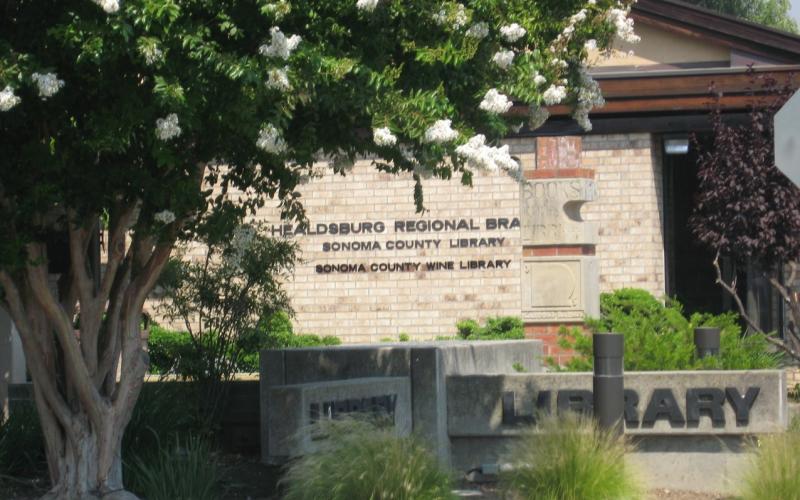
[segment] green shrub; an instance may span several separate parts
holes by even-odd
[[[150,373],[157,374],[178,374],[186,371],[185,364],[192,363],[193,351],[192,340],[188,332],[181,332],[169,330],[152,323],[149,329],[148,350],[150,361]]]
[[[365,421],[346,419],[325,423],[320,430],[326,438],[318,441],[319,449],[290,464],[281,483],[286,489],[283,499],[288,500],[353,500],[358,499],[389,500],[434,500],[454,498],[448,474],[439,467],[436,458],[413,437],[397,437],[391,429],[381,429]]]
[[[46,468],[46,461],[43,436],[37,411],[32,403],[24,403],[16,405],[8,418],[4,420],[0,411],[0,476],[19,477],[30,477],[40,475]]]
[[[256,328],[238,335],[234,344],[229,347],[238,351],[236,371],[246,373],[258,372],[259,367],[259,350],[266,349],[295,348],[340,345],[342,340],[333,336],[322,337],[312,334],[295,334],[288,313],[280,311],[261,321]],[[148,344],[151,365],[150,372],[156,374],[176,374],[185,378],[192,378],[197,371],[203,369],[203,359],[201,351],[193,341],[189,333],[168,330],[154,324],[150,329],[150,336]],[[205,334],[198,342],[215,342],[213,331]]]
[[[488,317],[483,327],[477,321],[470,319],[459,321],[456,326],[459,338],[465,340],[508,340],[525,339],[524,328],[521,318],[512,316],[507,316],[503,317]]]
[[[761,439],[753,457],[751,465],[744,475],[742,496],[743,500],[796,500],[800,495],[800,439],[800,433],[796,430],[791,430],[783,434],[775,434]]]
[[[625,334],[625,369],[633,371],[711,369],[764,369],[777,367],[781,356],[771,351],[768,342],[762,335],[754,334],[742,337],[737,315],[733,313],[717,315],[695,313],[688,318],[684,316],[681,304],[673,299],[663,304],[644,289],[622,289],[613,293],[601,295],[601,318],[587,318],[587,326],[591,332],[615,332]],[[592,337],[577,328],[569,329],[562,327],[559,333],[559,344],[562,348],[575,350],[576,355],[562,368],[571,371],[586,371],[592,369]],[[721,355],[699,359],[695,356],[694,329],[701,326],[713,326],[721,329]],[[551,359],[548,364],[555,366],[555,362]]]
[[[221,477],[220,467],[207,444],[197,437],[189,437],[184,441],[177,437],[172,445],[158,448],[155,452],[133,456],[127,465],[126,486],[134,493],[148,500],[215,500],[220,498],[219,485]]]
[[[545,418],[538,427],[530,429],[518,440],[511,447],[506,461],[512,465],[512,469],[501,474],[501,483],[512,498],[523,500],[618,500],[642,498],[642,489],[637,479],[625,462],[625,445],[623,439],[597,428],[596,424],[590,419],[573,414],[556,418]]]
[[[410,340],[410,336],[408,333],[402,332],[401,331],[398,338],[399,342],[409,342]]]

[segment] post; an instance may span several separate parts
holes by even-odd
[[[621,436],[623,430],[624,398],[623,366],[624,350],[624,335],[617,333],[601,333],[593,335],[594,370],[593,381],[593,392],[594,414],[600,428],[609,430]]]
[[[709,356],[718,355],[720,351],[720,329],[712,327],[700,327],[694,329],[694,341],[696,349],[696,353],[699,358],[703,358]]]

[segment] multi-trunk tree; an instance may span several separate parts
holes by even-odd
[[[738,293],[736,279],[725,281],[719,262],[721,256],[728,257],[740,268],[750,266],[762,274],[779,296],[789,318],[782,337],[768,335],[767,339],[796,360],[800,360],[800,294],[796,291],[800,270],[800,190],[774,164],[774,116],[795,91],[794,76],[783,82],[752,72],[751,90],[755,99],[746,125],[727,124],[719,102],[711,114],[712,138],[708,146],[698,143],[700,150],[698,176],[699,186],[695,207],[689,224],[696,238],[717,254],[713,261],[719,285],[730,295],[750,330],[765,334],[757,321],[750,317]]]
[[[235,230],[231,221],[266,203],[279,203],[286,217],[303,215],[297,184],[318,173],[313,164],[327,158],[334,172],[343,173],[355,157],[374,155],[376,168],[391,172],[415,172],[417,207],[423,204],[420,178],[430,174],[469,183],[471,169],[516,169],[516,162],[495,141],[521,120],[505,117],[514,102],[530,106],[535,126],[546,117],[544,105],[573,105],[576,119],[587,128],[589,109],[603,100],[584,66],[588,47],[607,47],[615,35],[635,41],[627,0],[446,0],[248,0],[0,0],[0,296],[20,331],[45,436],[53,498],[101,498],[123,494],[119,444],[141,388],[148,362],[140,331],[142,306],[177,242],[213,233],[219,238]],[[107,257],[101,259],[99,236]]]

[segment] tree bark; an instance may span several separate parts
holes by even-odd
[[[70,271],[61,276],[57,287],[52,286],[47,271],[46,246],[42,243],[32,243],[27,246],[28,262],[22,269],[0,271],[0,298],[17,326],[33,382],[35,401],[42,427],[52,488],[43,498],[71,500],[114,498],[132,499],[136,497],[124,490],[121,457],[122,438],[141,390],[148,365],[140,330],[141,313],[146,297],[169,258],[175,239],[175,227],[170,228],[165,238],[131,236],[128,229],[136,211],[135,205],[122,211],[111,230],[110,252],[104,275],[96,276],[102,267],[89,255],[89,244],[96,215],[84,221],[70,220]]]

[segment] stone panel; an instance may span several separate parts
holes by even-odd
[[[599,292],[597,288],[597,259],[590,256],[575,256],[571,257],[545,257],[525,258],[523,262],[523,280],[522,315],[525,322],[569,322],[582,321],[586,315],[598,316],[599,312]]]
[[[594,244],[597,239],[597,225],[583,221],[580,211],[583,204],[596,199],[596,185],[592,179],[551,179],[529,180],[521,185],[521,236],[523,245],[581,245]]]
[[[268,443],[270,457],[290,457],[307,453],[316,449],[312,438],[313,424],[317,419],[328,419],[340,414],[365,411],[365,406],[372,405],[382,413],[383,398],[389,398],[390,413],[396,434],[403,436],[409,435],[412,429],[411,400],[411,387],[408,377],[382,377],[272,387],[268,396],[272,402],[269,407],[269,413],[267,417],[270,421]]]

